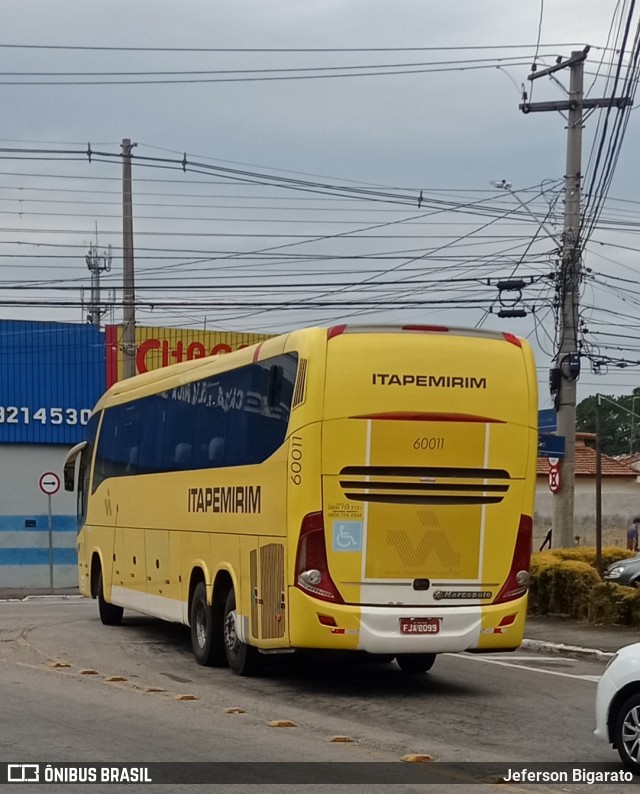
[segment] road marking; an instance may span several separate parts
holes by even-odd
[[[556,655],[546,656],[541,656],[535,655],[531,656],[515,655],[513,657],[514,662],[527,661],[542,661],[565,662],[571,662],[576,660],[570,659]],[[482,658],[485,660],[489,660],[504,661],[505,653],[501,653],[499,654],[482,654]]]
[[[507,662],[491,658],[484,658],[479,656],[459,654],[445,654],[447,655],[478,662],[483,662],[489,664],[494,664],[500,666],[507,667],[539,673],[581,680],[597,683],[601,676],[586,675],[582,675],[567,673],[555,670],[548,670],[543,668],[539,668]]]

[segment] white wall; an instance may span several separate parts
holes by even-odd
[[[77,585],[76,545],[76,494],[61,490],[51,496],[52,533],[49,538],[48,496],[39,490],[39,478],[46,472],[55,472],[63,480],[62,466],[68,447],[62,446],[21,444],[0,444],[0,588],[27,589],[50,587],[53,574],[53,587],[69,587]],[[50,539],[52,549],[49,553]]]
[[[41,474],[48,471],[56,472],[62,480],[62,469],[64,458],[70,447],[62,446],[23,444],[0,444],[0,514],[35,514],[47,512],[47,497],[39,490],[38,481]],[[52,512],[56,514],[75,514],[76,508],[75,494],[62,490],[52,497]]]
[[[624,532],[633,517],[640,514],[640,483],[634,480],[627,480],[620,478],[602,478],[602,524],[605,540],[624,542]],[[595,478],[576,477],[574,513],[575,517],[575,534],[580,536],[583,542],[593,543],[595,530]],[[546,478],[538,477],[537,483],[534,519],[534,549],[536,548],[535,541],[538,536],[544,537],[544,530],[552,524],[552,496]]]

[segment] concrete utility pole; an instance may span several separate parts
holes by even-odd
[[[132,203],[131,168],[131,152],[133,147],[137,145],[131,143],[130,139],[123,139],[121,146],[123,161],[123,332],[122,337],[124,369],[123,373],[125,378],[135,375],[135,302]]]
[[[560,464],[560,491],[553,496],[553,546],[570,547],[574,545],[575,444],[577,382],[580,366],[578,350],[579,294],[581,275],[581,254],[579,242],[581,182],[583,76],[586,53],[572,53],[571,60],[576,59],[571,65],[567,134],[567,144],[565,178],[565,204],[562,252],[557,286],[559,299],[560,327],[559,347],[555,362],[555,369],[560,369],[559,386],[556,405],[557,417],[557,433],[565,438],[565,454]]]
[[[532,103],[524,102],[519,107],[525,113],[540,111],[568,111],[565,183],[565,210],[561,256],[557,281],[559,340],[554,365],[550,372],[550,388],[555,397],[557,416],[557,434],[565,437],[565,454],[560,465],[560,490],[553,497],[553,547],[570,547],[574,545],[575,446],[577,381],[580,371],[580,359],[578,334],[579,312],[579,290],[581,278],[580,213],[583,109],[611,106],[623,107],[627,100],[611,98],[601,99],[583,99],[584,64],[589,50],[587,46],[583,51],[573,51],[570,58],[546,69],[532,72],[529,76],[530,81],[551,74],[566,67],[570,68],[570,88],[568,101]]]

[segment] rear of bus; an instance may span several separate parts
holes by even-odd
[[[533,358],[526,342],[510,334],[421,326],[385,327],[337,326],[327,331],[325,379],[320,443],[321,508],[302,517],[290,597],[290,637],[293,647],[349,649],[378,654],[428,654],[473,650],[511,650],[520,646],[525,622],[537,451],[537,388]]]

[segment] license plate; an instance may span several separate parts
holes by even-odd
[[[400,618],[400,633],[414,635],[435,634],[440,632],[441,622],[441,618]]]

